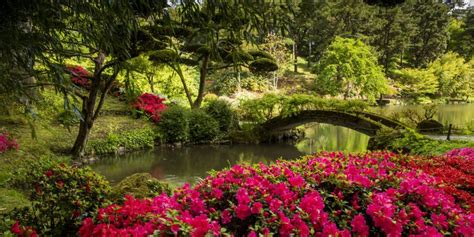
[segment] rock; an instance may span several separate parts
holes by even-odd
[[[132,175],[125,178],[113,188],[114,195],[118,197],[122,197],[126,194],[131,195],[137,198],[142,198],[153,197],[158,195],[164,192],[170,195],[171,191],[169,187],[166,183],[159,182],[159,180],[153,177],[148,173],[137,173]]]
[[[429,120],[424,120],[419,123],[418,123],[416,128],[418,132],[425,133],[442,133],[444,128],[442,124],[441,123],[437,121],[432,119],[427,119]]]
[[[124,155],[126,152],[126,148],[122,146],[118,148],[116,152],[117,152],[118,155]]]

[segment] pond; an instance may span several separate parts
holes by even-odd
[[[366,150],[369,137],[363,134],[347,128],[325,124],[307,124],[305,128],[305,138],[294,145],[290,144],[226,145],[212,146],[208,145],[202,146],[192,146],[176,149],[161,147],[151,151],[144,151],[127,154],[119,157],[107,157],[92,165],[92,168],[102,174],[113,183],[117,183],[125,177],[140,172],[148,172],[158,179],[166,181],[174,185],[179,185],[187,182],[193,184],[201,178],[206,176],[207,172],[213,170],[220,170],[238,163],[257,163],[262,162],[267,164],[280,159],[295,159],[306,154],[311,154],[320,150],[335,151],[361,152]],[[445,124],[452,123],[458,126],[472,122],[474,118],[474,104],[458,104],[456,105],[439,105],[436,118]],[[386,115],[410,107],[421,110],[422,106],[387,106],[376,110]]]

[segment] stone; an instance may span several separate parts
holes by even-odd
[[[439,122],[435,120],[431,119],[426,119],[428,120],[424,120],[419,123],[418,123],[416,128],[418,132],[425,133],[442,133],[444,128],[442,124]]]
[[[159,180],[153,177],[148,173],[137,173],[132,175],[125,178],[115,186],[113,188],[113,193],[118,197],[122,197],[126,194],[131,195],[137,198],[148,198],[156,196],[164,192],[170,195],[171,190],[167,184],[159,181]]]

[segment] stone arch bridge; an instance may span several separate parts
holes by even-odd
[[[278,116],[267,121],[261,124],[263,131],[270,134],[283,132],[291,129],[303,124],[312,122],[323,123],[346,127],[357,131],[372,137],[376,135],[377,131],[385,127],[396,129],[407,128],[407,126],[400,122],[377,114],[366,112],[346,112],[334,110],[305,110],[290,116]]]

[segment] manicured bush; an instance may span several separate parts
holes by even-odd
[[[164,103],[165,99],[153,94],[147,93],[145,93],[138,97],[136,101],[133,105],[134,108],[138,110],[143,111],[155,122],[159,122],[160,120],[160,116],[161,112],[165,110],[167,107]]]
[[[147,128],[138,129],[127,131],[121,133],[115,134],[109,134],[106,138],[102,139],[96,140],[91,141],[89,145],[93,152],[97,154],[103,154],[114,153],[118,151],[121,147],[127,150],[136,150],[148,148],[153,148],[155,139],[157,135],[153,129]]]
[[[185,108],[178,106],[171,106],[161,113],[161,119],[158,125],[161,135],[165,142],[171,143],[182,142],[186,142],[188,138],[189,132],[188,121],[187,116],[188,112]]]
[[[22,189],[29,193],[31,203],[31,207],[27,207],[19,210],[14,210],[10,215],[9,219],[14,221],[11,231],[18,236],[32,236],[33,231],[45,236],[72,236],[78,229],[82,220],[96,212],[99,207],[106,203],[110,189],[108,182],[88,168],[78,168],[63,164],[57,164],[42,160],[31,164],[25,168],[17,171],[12,181],[12,185]]]
[[[220,132],[224,133],[228,133],[231,128],[236,125],[237,121],[236,120],[236,115],[234,111],[232,110],[231,106],[227,101],[221,100],[210,100],[204,108],[204,111],[218,122]]]
[[[88,71],[82,67],[77,65],[68,65],[70,66],[66,66],[66,70],[70,73],[72,82],[76,85],[84,88],[89,89],[91,85],[91,81],[90,78],[93,77],[92,73]]]
[[[13,138],[7,133],[9,132],[2,132],[4,133],[0,133],[0,154],[5,152],[8,150],[14,149],[18,150],[19,146],[15,138]]]
[[[153,197],[162,194],[160,193],[165,193],[170,194],[171,190],[167,184],[161,182],[147,173],[137,173],[132,175],[125,178],[121,181],[113,188],[113,192],[114,196],[121,198],[126,195],[130,195],[139,198]]]
[[[188,184],[175,191],[173,197],[163,194],[151,199],[140,200],[129,197],[123,205],[114,205],[101,209],[96,218],[86,218],[79,232],[79,236],[108,235],[121,235],[145,236],[153,234],[159,236],[203,236],[207,235],[260,236],[393,236],[441,236],[445,235],[462,236],[471,236],[474,231],[474,214],[464,207],[443,188],[445,184],[436,177],[419,170],[407,166],[406,162],[418,157],[407,157],[387,152],[374,152],[360,155],[337,153],[319,153],[298,161],[285,161],[269,166],[261,164],[253,166],[235,166],[230,169],[214,173],[192,188]]]
[[[189,115],[189,138],[191,142],[198,143],[203,143],[212,141],[218,136],[219,132],[219,123],[214,118],[203,111],[198,109],[192,109]]]

